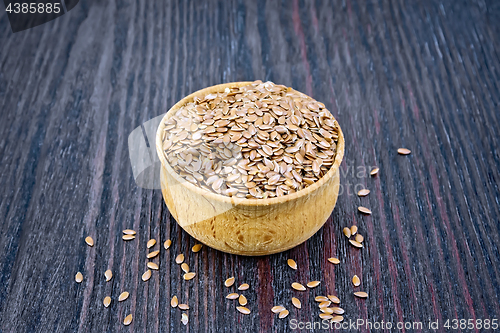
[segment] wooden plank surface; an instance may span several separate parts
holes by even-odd
[[[440,321],[439,333],[449,331],[442,326],[447,319],[500,319],[499,187],[500,7],[495,1],[252,1],[82,1],[65,16],[30,30],[12,34],[3,6],[0,16],[0,292],[0,332],[290,332],[292,321],[320,321],[314,295],[335,294],[341,298],[346,321],[361,319],[396,323]],[[251,258],[225,254],[205,247],[195,255],[189,249],[197,242],[180,229],[163,202],[160,190],[144,190],[135,184],[129,159],[127,137],[136,127],[167,110],[184,95],[214,84],[255,79],[268,80],[293,87],[323,102],[341,124],[346,140],[346,156],[341,168],[343,191],[327,224],[307,242],[287,252],[271,256]],[[146,240],[173,241],[169,251],[162,250],[157,261],[161,267],[146,284],[140,279],[146,264]],[[231,291],[222,284],[230,276],[252,285],[246,294],[252,314],[238,314],[234,302],[224,298]],[[354,223],[365,237],[365,249],[351,248],[340,230]],[[199,275],[186,283],[174,257],[185,252],[188,264]],[[173,294],[190,306],[188,326],[181,325],[181,311],[168,306]],[[357,273],[364,289],[371,295],[366,301],[354,298],[351,278]],[[291,290],[291,282],[323,281],[319,287],[302,293]],[[291,311],[287,319],[279,319],[269,309],[282,303]],[[139,231],[135,241],[123,242],[120,232],[127,227]],[[371,190],[369,197],[359,198],[353,192],[363,186]],[[355,210],[360,204],[373,210],[372,216],[362,216]],[[286,258],[295,259],[300,269],[295,271],[286,266]],[[118,304],[117,296],[124,290],[131,292],[128,300]],[[135,318],[129,327],[122,326],[123,318],[131,312]],[[292,295],[302,300],[302,310],[291,307]],[[373,165],[381,168],[377,178],[365,174]],[[396,154],[399,146],[413,150],[409,157]],[[84,282],[76,285],[73,278],[78,270],[84,274]],[[109,309],[103,308],[102,301],[109,294],[114,299]],[[327,262],[329,256],[338,256],[342,262],[337,267]],[[105,283],[104,272],[109,268],[115,273],[111,282]],[[90,249],[83,241],[90,234],[96,245]],[[459,328],[453,332],[485,331],[477,327],[471,330]],[[345,331],[369,332],[365,326]]]

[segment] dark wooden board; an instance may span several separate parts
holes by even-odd
[[[289,332],[291,320],[319,321],[314,295],[330,293],[341,297],[346,321],[360,319],[389,322],[440,321],[440,333],[447,319],[500,319],[499,189],[500,7],[496,1],[231,1],[81,1],[69,14],[30,30],[12,34],[3,6],[0,16],[0,332]],[[325,103],[342,126],[346,141],[346,156],[341,168],[344,191],[326,225],[307,242],[282,254],[252,258],[229,255],[205,247],[196,255],[189,250],[196,241],[181,230],[168,212],[159,190],[143,190],[135,184],[128,155],[128,135],[135,127],[164,112],[184,95],[213,84],[254,79],[270,80],[296,88]],[[160,269],[147,283],[141,282],[148,238],[173,241],[172,248],[159,254]],[[234,301],[228,301],[223,281],[234,274],[238,284],[247,281],[250,316],[237,313]],[[361,251],[349,246],[341,232],[342,228],[356,223],[367,242]],[[173,259],[182,251],[198,277],[186,283]],[[169,300],[174,294],[190,305],[188,326],[180,325],[181,311],[169,307]],[[368,300],[355,299],[351,282],[354,273],[361,277],[362,288],[370,294]],[[290,283],[322,280],[320,287],[301,293],[291,290]],[[282,303],[291,310],[287,319],[278,319],[269,308]],[[131,227],[139,232],[136,241],[123,243],[120,231]],[[368,197],[359,198],[352,192],[358,183],[372,190]],[[362,216],[355,210],[360,204],[373,210],[372,216]],[[302,299],[302,310],[294,309],[289,301],[293,295]],[[377,178],[362,173],[372,166],[381,167]],[[117,296],[126,289],[132,294],[126,302],[118,303]],[[105,283],[103,273],[110,267],[114,273],[113,282]],[[132,325],[126,328],[121,322],[128,313],[135,315]],[[286,264],[286,258],[295,258],[300,269],[293,271]],[[83,243],[86,235],[92,235],[96,244],[92,249]],[[396,154],[399,146],[413,150],[409,157]],[[343,262],[335,267],[325,260],[337,255]],[[101,303],[106,294],[114,298],[108,310]],[[84,283],[74,283],[75,272],[83,271]],[[366,328],[346,330],[368,332]],[[461,329],[453,331],[486,331]]]

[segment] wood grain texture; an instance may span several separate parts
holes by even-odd
[[[319,320],[314,295],[331,293],[340,296],[346,319],[369,318],[374,321],[423,321],[461,318],[500,319],[500,196],[499,115],[500,87],[500,7],[496,1],[281,1],[81,1],[71,12],[53,21],[30,30],[12,34],[3,6],[0,15],[0,226],[0,332],[286,332],[291,319]],[[342,127],[347,145],[340,178],[345,188],[329,221],[306,243],[281,254],[264,257],[240,257],[205,248],[196,255],[189,251],[196,242],[177,225],[166,208],[160,190],[143,190],[135,185],[128,156],[127,140],[129,133],[144,122],[160,114],[189,93],[214,84],[257,79],[268,80],[291,86],[325,103]],[[157,260],[161,269],[145,284],[140,278],[146,267],[146,240],[173,241],[169,251],[162,250]],[[245,281],[252,287],[245,292],[252,314],[243,316],[225,296]],[[361,252],[348,244],[341,228],[355,223],[367,242]],[[188,326],[181,325],[181,311],[168,306],[173,294],[190,305]],[[186,283],[174,257],[183,252],[196,278]],[[354,298],[351,279],[357,273],[363,289],[371,293],[367,301]],[[322,280],[320,287],[304,292],[292,291],[290,283]],[[287,319],[279,319],[269,308],[282,303],[291,311]],[[122,241],[121,229],[137,229],[136,241]],[[381,167],[378,177],[366,177],[361,171],[372,166]],[[355,183],[372,190],[368,197],[357,198]],[[360,216],[356,208],[361,205],[372,209],[372,216]],[[230,276],[237,277],[234,288],[223,287],[223,281]],[[124,290],[131,292],[128,300],[118,304],[117,296]],[[292,295],[302,300],[302,310],[291,307]],[[396,154],[400,146],[413,150],[409,157]],[[337,255],[343,262],[335,267],[325,259]],[[77,270],[82,272],[85,280],[79,285],[73,280]],[[292,257],[300,267],[296,272],[285,264]],[[127,328],[121,322],[131,312],[135,319]],[[114,278],[106,284],[103,272],[111,268]],[[114,300],[106,310],[101,301],[109,294]],[[95,247],[87,247],[83,238],[92,235]]]

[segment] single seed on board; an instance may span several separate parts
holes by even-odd
[[[103,304],[106,308],[109,307],[109,306],[111,302],[111,297],[107,296],[106,296],[103,301]]]
[[[337,316],[333,317],[331,321],[335,323],[342,322],[344,318],[342,317],[344,316]]]
[[[104,274],[107,282],[111,280],[113,275],[111,270],[107,269],[109,270],[106,270]]]
[[[190,307],[186,304],[178,304],[178,308],[182,310],[188,310],[189,308]]]
[[[135,231],[131,229],[125,229],[124,231],[123,229],[123,234],[128,235],[136,235],[136,231]]]
[[[77,272],[75,276],[75,280],[77,283],[81,283],[83,280],[83,276],[81,272]]]
[[[356,285],[356,287],[360,285],[360,280],[358,276],[356,275],[354,275],[352,279],[352,282],[355,287]]]
[[[285,309],[283,310],[280,312],[279,311],[279,316],[277,316],[281,319],[284,318],[288,316],[289,312],[289,311]]]
[[[328,261],[333,264],[339,264],[340,262],[341,261],[337,258],[333,257],[329,258],[328,257]]]
[[[404,148],[400,148],[397,150],[399,154],[403,155],[407,155],[411,153],[412,152],[408,149]]]
[[[170,241],[172,240],[166,240],[164,243],[164,248],[167,249],[170,247],[172,242]]]
[[[367,298],[368,296],[369,295],[365,292],[358,291],[360,292],[354,292],[354,295],[360,298]]]
[[[290,267],[295,270],[297,270],[297,266],[296,262],[292,259],[288,259],[287,262],[289,266]]]
[[[307,283],[307,287],[312,288],[314,288],[318,286],[321,282],[319,281],[311,281]]]
[[[284,310],[286,309],[284,307],[280,305],[281,306],[275,306],[271,308],[271,311],[274,313],[279,313]]]
[[[183,325],[187,325],[189,320],[188,317],[189,316],[185,313],[183,313],[182,312],[181,321]]]
[[[233,300],[239,298],[239,294],[237,293],[231,293],[227,295],[226,298],[229,299]]]
[[[150,259],[155,257],[159,254],[159,250],[158,250],[151,252],[147,254],[147,258]]]
[[[324,320],[332,319],[334,317],[331,314],[321,313],[320,312],[319,317]]]
[[[234,284],[235,280],[235,278],[233,277],[229,278],[224,282],[224,284],[226,287],[230,287]]]
[[[132,314],[128,314],[130,315],[126,316],[123,322],[124,325],[127,326],[131,324],[132,320],[133,319]]]
[[[147,243],[147,247],[148,249],[152,247],[156,244],[156,240],[154,239],[150,239]]]
[[[189,273],[189,267],[186,263],[182,263],[181,265],[181,269],[186,273]]]
[[[333,307],[332,309],[333,313],[338,314],[336,315],[341,315],[345,313],[345,310],[339,307]]]
[[[135,239],[135,235],[132,235],[126,234],[122,236],[122,239],[126,241]]]
[[[85,242],[88,243],[86,244],[92,247],[94,245],[94,241],[93,241],[92,237],[88,236],[85,238]]]
[[[362,243],[364,239],[364,238],[361,234],[357,234],[355,238],[355,239],[358,243]]]
[[[194,278],[196,274],[197,273],[191,272],[184,274],[183,278],[185,279],[183,280],[190,280]]]
[[[293,289],[300,291],[305,291],[306,289],[302,284],[294,282],[295,283],[291,283],[293,284],[291,285]]]
[[[358,248],[362,248],[363,246],[362,244],[354,240],[349,240],[350,243],[354,246]]]
[[[323,307],[325,308],[320,308],[320,310],[322,313],[329,314],[333,314],[333,309],[328,307]]]
[[[316,296],[315,299],[316,302],[322,302],[329,301],[329,299],[327,297],[323,296]]]
[[[119,296],[118,301],[120,302],[126,300],[129,296],[129,292],[125,291],[126,292],[122,292]]]
[[[371,191],[367,189],[363,189],[359,191],[358,191],[357,195],[360,197],[364,197],[368,195],[370,192]]]
[[[318,306],[320,307],[318,308],[324,308],[328,307],[331,303],[331,301],[327,300],[329,301],[325,301],[321,302]]]
[[[159,267],[156,263],[150,262],[148,262],[147,265],[147,267],[151,269],[158,270],[159,268]]]
[[[178,265],[179,264],[183,263],[184,259],[184,255],[183,254],[179,254],[175,259],[175,261]]]
[[[331,302],[335,304],[339,304],[340,303],[340,299],[336,296],[332,295],[328,295],[328,298]]]
[[[370,175],[373,176],[377,175],[379,171],[379,168],[375,168],[370,171]]]
[[[245,283],[241,284],[238,288],[238,290],[243,290],[241,291],[249,289],[249,284]]]
[[[244,295],[240,295],[238,300],[240,305],[242,305],[243,306],[247,304],[247,299]]]
[[[346,227],[344,229],[343,227],[343,232],[346,237],[349,238],[351,237],[351,233],[350,228]]]
[[[296,308],[300,309],[301,307],[301,303],[299,299],[295,297],[292,297],[292,303]]]
[[[150,269],[148,269],[144,274],[143,272],[142,279],[144,281],[148,281],[150,279],[151,275],[151,273],[152,273]]]
[[[239,312],[245,314],[250,314],[251,312],[248,308],[241,306],[237,306],[239,307],[236,307]]]
[[[178,300],[177,296],[174,295],[171,300],[170,304],[172,305],[170,306],[174,308],[178,306]]]
[[[365,207],[359,206],[358,209],[361,213],[365,214],[370,215],[372,214],[371,210]]]
[[[202,248],[202,244],[195,244],[192,248],[192,252],[196,253],[200,251]]]
[[[351,230],[351,235],[355,235],[357,233],[358,229],[359,228],[355,225],[353,225],[352,227],[351,225],[350,232]]]

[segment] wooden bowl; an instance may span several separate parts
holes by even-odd
[[[165,158],[162,146],[162,135],[165,121],[173,115],[180,107],[193,100],[195,96],[203,97],[207,94],[224,91],[226,87],[241,87],[252,82],[237,82],[213,86],[198,91],[182,99],[169,110],[160,123],[156,137],[156,150],[162,165],[161,174],[161,185],[163,197],[169,210],[180,226],[197,240],[211,247],[225,252],[242,255],[266,255],[287,250],[305,241],[320,229],[329,217],[336,203],[340,184],[339,169],[344,153],[344,136],[339,126],[337,151],[334,163],[326,175],[310,186],[297,192],[280,197],[264,199],[252,199],[229,197],[210,192],[186,181],[173,170]]]

